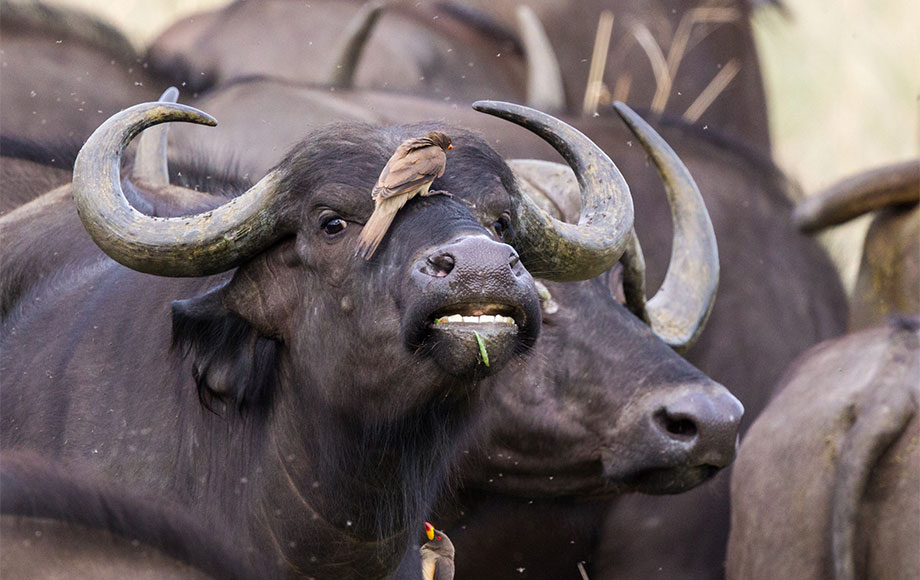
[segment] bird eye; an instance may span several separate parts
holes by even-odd
[[[347,226],[347,222],[338,216],[332,215],[322,218],[321,227],[326,235],[331,237],[336,235],[345,230]]]
[[[504,240],[506,234],[510,227],[510,217],[504,214],[497,219],[492,226],[493,230],[495,231],[496,235],[500,240]]]

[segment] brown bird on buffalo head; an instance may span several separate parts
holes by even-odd
[[[424,580],[453,580],[455,568],[454,560],[455,556],[455,549],[449,538],[441,531],[435,529],[430,523],[425,522],[426,535],[429,540],[419,548],[421,556],[422,576]]]
[[[446,165],[446,151],[452,148],[450,136],[438,131],[433,131],[424,137],[409,139],[403,142],[391,157],[382,171],[372,192],[375,208],[359,237],[356,255],[362,254],[366,260],[371,257],[384,237],[398,210],[403,207],[408,200],[418,194],[425,196],[440,194],[451,195],[442,191],[429,191],[432,182],[443,175]]]

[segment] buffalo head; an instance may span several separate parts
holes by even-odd
[[[648,153],[665,184],[674,222],[672,253],[664,284],[649,301],[645,296],[645,266],[638,240],[633,238],[622,259],[624,267],[597,278],[574,284],[547,282],[542,288],[544,334],[520,376],[496,391],[494,403],[485,414],[484,438],[469,462],[464,484],[524,496],[608,496],[633,490],[656,494],[685,491],[707,480],[733,460],[743,406],[723,387],[710,379],[668,348],[683,350],[693,344],[705,324],[715,298],[719,268],[714,232],[704,202],[689,172],[670,147],[639,116],[620,104],[616,108]],[[531,160],[510,162],[524,187],[537,199],[572,221],[578,208],[576,180],[569,169],[558,164]],[[609,289],[622,285],[624,306],[617,302]]]
[[[129,139],[151,124],[174,119],[214,125],[212,118],[193,109],[163,102],[137,106],[113,117],[91,137],[76,160],[73,193],[84,225],[97,244],[112,258],[135,270],[165,276],[204,276],[244,265],[231,281],[212,295],[177,305],[176,312],[193,317],[220,307],[248,321],[262,337],[281,340],[299,354],[295,360],[332,359],[343,345],[337,344],[334,335],[362,336],[368,347],[350,355],[342,368],[329,368],[330,384],[349,368],[369,368],[383,360],[396,361],[405,352],[427,354],[452,376],[469,374],[485,356],[473,339],[475,329],[497,353],[483,371],[499,370],[512,354],[533,345],[541,320],[532,283],[517,254],[555,279],[589,277],[609,268],[623,252],[632,219],[631,201],[623,178],[602,152],[565,124],[523,107],[484,103],[480,106],[526,126],[555,144],[582,177],[585,205],[583,226],[571,226],[550,218],[519,193],[509,170],[483,142],[465,131],[452,130],[457,147],[446,174],[436,186],[456,194],[457,200],[422,200],[403,209],[377,260],[365,265],[349,258],[358,232],[371,210],[370,184],[398,142],[427,130],[420,126],[381,129],[363,125],[337,126],[316,132],[249,191],[208,212],[182,218],[157,218],[143,215],[129,205],[121,189],[117,163]],[[393,366],[393,381],[408,369]],[[489,232],[479,222],[496,225]],[[327,320],[335,317],[335,334]]]

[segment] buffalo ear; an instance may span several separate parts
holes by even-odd
[[[280,346],[277,341],[263,336],[248,322],[228,309],[224,303],[225,284],[198,297],[174,301],[172,305],[173,318],[172,349],[190,360],[199,398],[203,405],[210,410],[214,399],[233,404],[241,411],[247,408],[267,405],[275,383]]]

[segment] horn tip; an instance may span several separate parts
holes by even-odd
[[[525,4],[519,4],[517,8],[516,12],[519,19],[526,18],[536,18],[536,14],[533,9],[529,6]]]
[[[528,109],[528,107],[521,105],[503,101],[491,100],[479,100],[472,103],[472,107],[475,111],[491,114],[498,112],[520,112]]]
[[[179,90],[174,86],[170,86],[163,93],[159,99],[160,102],[164,102],[177,103],[179,95]]]
[[[493,105],[497,103],[497,101],[485,100],[477,100],[472,104],[472,108],[477,111],[483,112],[488,109],[492,109]]]
[[[218,125],[217,120],[209,114],[193,107],[186,107],[187,111],[191,114],[189,121],[196,124],[204,125],[213,127]]]
[[[214,127],[218,125],[217,120],[212,116],[202,111],[196,109],[192,109],[188,118],[187,121],[196,124]]]
[[[808,198],[796,205],[792,213],[791,220],[794,226],[800,231],[804,233],[812,233],[819,229],[817,221],[817,216],[818,212],[816,203],[809,201],[812,198]]]
[[[623,121],[634,133],[638,130],[642,130],[647,133],[653,130],[646,120],[625,103],[617,101],[612,104],[615,111]]]
[[[132,111],[145,110],[162,119],[153,123],[168,121],[180,121],[209,126],[217,126],[217,121],[214,117],[203,111],[191,106],[170,102],[156,101],[158,102],[143,103],[121,112],[128,115]]]
[[[614,109],[624,120],[633,117],[638,116],[636,112],[630,107],[625,103],[621,101],[615,101],[611,104]]]

